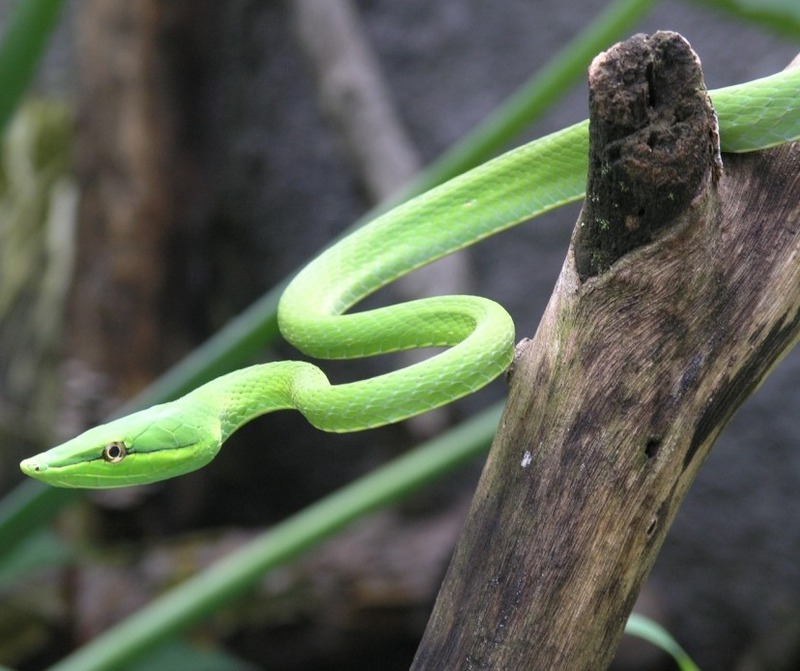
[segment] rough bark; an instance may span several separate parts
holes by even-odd
[[[513,372],[508,405],[413,669],[599,669],[608,666],[641,585],[651,567],[679,505],[722,427],[800,335],[800,152],[796,146],[724,158],[724,171],[719,172],[713,116],[704,95],[685,90],[679,82],[700,82],[699,62],[681,37],[662,32],[650,37],[638,36],[599,56],[591,67],[593,142],[587,201],[553,295],[536,334],[523,350]],[[680,188],[664,189],[666,156],[666,170]],[[641,203],[644,192],[655,194],[657,201]],[[622,213],[615,220],[598,212]]]

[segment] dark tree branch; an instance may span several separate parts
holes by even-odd
[[[600,56],[590,70],[593,127],[588,198],[556,288],[537,332],[515,366],[508,405],[461,537],[414,664],[414,669],[601,669],[610,662],[631,609],[683,497],[726,421],[800,336],[800,152],[796,146],[726,158],[720,175],[713,121],[706,95],[693,92],[701,81],[698,61],[682,37],[662,32],[652,37],[638,36]]]

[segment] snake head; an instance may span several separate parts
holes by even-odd
[[[21,462],[20,467],[23,473],[52,486],[80,488],[114,488],[155,482],[193,471],[207,464],[219,450],[221,438],[219,422],[212,413],[192,411],[177,401],[152,407],[91,429],[60,445]]]

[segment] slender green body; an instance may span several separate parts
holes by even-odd
[[[336,244],[310,263],[286,289],[279,307],[279,325],[284,336],[302,351],[319,358],[349,359],[424,347],[448,347],[444,351],[420,363],[384,375],[342,385],[330,385],[322,370],[306,362],[279,362],[248,367],[217,378],[176,401],[159,405],[92,429],[59,446],[22,462],[22,472],[54,486],[106,488],[153,482],[192,471],[209,462],[232,432],[258,415],[280,409],[297,408],[314,426],[327,431],[354,431],[395,422],[455,400],[482,387],[506,370],[514,354],[514,329],[510,316],[497,304],[484,298],[465,296],[436,297],[355,313],[346,312],[369,294],[413,270],[500,231],[583,197],[588,155],[588,122],[584,122],[520,147],[390,211]],[[722,151],[749,151],[800,138],[800,69],[710,93],[719,117]]]

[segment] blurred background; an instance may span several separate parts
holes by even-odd
[[[32,89],[5,130],[0,181],[0,486],[10,493],[22,482],[17,461],[102,420],[238,314],[488,116],[610,3],[600,0],[477,0],[320,2],[144,0],[76,0],[65,3]],[[318,433],[292,412],[253,422],[235,436],[209,468],[162,485],[100,493],[63,506],[41,551],[25,570],[0,575],[0,662],[21,669],[43,669],[180,578],[195,573],[260,530],[504,396],[503,381],[447,410],[395,427],[344,436]],[[665,626],[705,670],[800,669],[800,356],[794,351],[738,413],[710,455],[675,523],[638,606]],[[297,562],[271,573],[235,607],[222,611],[188,637],[194,645],[225,652],[218,668],[323,669],[408,668],[481,468],[476,462],[392,509],[357,524]],[[562,263],[578,209],[575,205],[516,228],[382,294],[384,300],[455,291],[488,296],[503,303],[516,320],[518,338],[532,335]],[[747,17],[734,0],[700,2],[661,0],[627,34],[667,29],[682,32],[699,54],[711,90],[782,70],[800,50],[800,16],[794,0],[766,2]],[[512,143],[518,144],[587,117],[583,78]],[[625,641],[615,668],[652,670],[673,668],[655,649]],[[325,365],[336,381],[374,374],[385,362]],[[262,347],[257,359],[298,357],[289,345]],[[0,0],[0,31],[17,3]],[[148,668],[198,668],[165,662]]]

